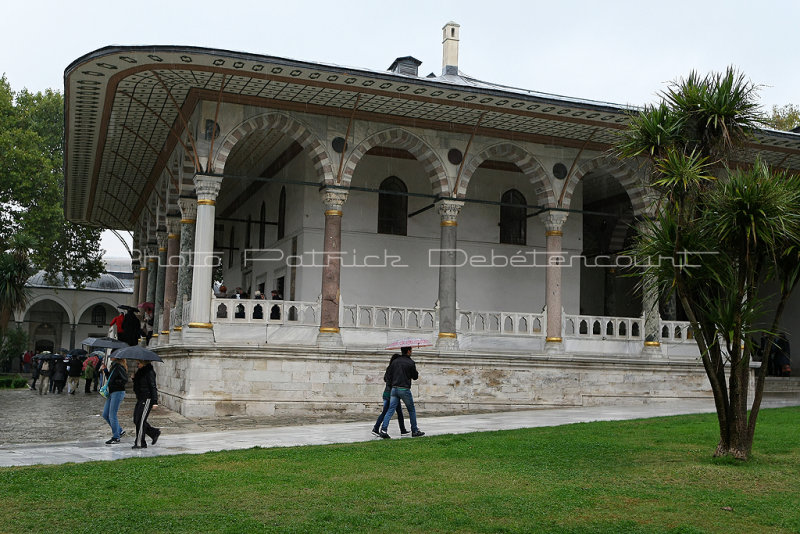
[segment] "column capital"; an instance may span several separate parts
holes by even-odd
[[[459,214],[465,202],[452,199],[440,199],[437,203],[437,210],[441,218],[442,225],[450,225],[448,223],[455,225]]]
[[[182,222],[186,222],[190,221],[194,223],[196,219],[197,209],[197,204],[196,199],[192,198],[179,198],[177,202],[181,213]]]
[[[342,208],[348,197],[348,191],[343,189],[326,188],[321,190],[320,189],[321,200],[325,207],[326,211],[341,211]]]
[[[158,252],[161,252],[166,249],[167,243],[167,235],[168,237],[167,231],[159,230],[156,234],[156,238],[158,246]]]
[[[221,187],[222,181],[222,177],[218,176],[205,175],[201,174],[196,174],[193,179],[195,186],[195,191],[197,195],[198,202],[207,201],[214,202],[216,199]]]
[[[567,218],[568,214],[567,212],[553,211],[548,211],[538,216],[545,226],[547,232],[561,232],[562,227]]]
[[[180,218],[175,216],[168,216],[166,225],[167,227],[167,238],[174,238],[179,236],[180,230]]]

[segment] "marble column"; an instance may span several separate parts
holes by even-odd
[[[146,254],[147,253],[143,254],[142,263],[139,268],[140,281],[138,295],[138,300],[137,305],[141,303],[146,301],[148,280],[149,276],[148,269],[147,265],[148,265]]]
[[[169,338],[171,322],[171,313],[176,301],[178,267],[180,262],[179,249],[179,239],[180,223],[178,217],[167,217],[167,243],[164,297],[161,331],[161,344],[165,343]]]
[[[183,339],[192,343],[204,343],[213,342],[213,326],[210,320],[211,299],[212,291],[212,272],[215,260],[213,248],[215,213],[215,204],[222,182],[222,177],[197,174],[194,178],[195,188],[197,196],[197,210],[193,268],[190,319],[187,330],[183,331]]]
[[[167,231],[157,231],[158,255],[154,309],[153,338],[159,338],[161,323],[164,311],[163,307],[166,270],[167,246]],[[157,345],[160,341],[160,339],[155,340]]]
[[[643,354],[653,357],[658,357],[663,355],[660,342],[660,316],[657,281],[654,273],[646,271],[643,273],[642,294],[644,325],[644,335]],[[637,226],[639,232],[647,231],[648,225],[641,223]]]
[[[138,298],[140,287],[140,266],[137,260],[132,263],[133,281],[134,279],[133,291],[128,304],[135,307],[138,305]]]
[[[546,295],[545,300],[547,317],[545,346],[546,352],[563,352],[562,325],[562,318],[561,271],[564,260],[562,253],[562,228],[567,216],[566,212],[549,211],[539,216],[546,227]]]
[[[178,304],[176,315],[176,324],[172,326],[173,331],[181,332],[184,321],[183,313],[184,301],[190,299],[192,291],[192,272],[194,245],[194,239],[197,209],[196,198],[179,198],[178,204],[181,211],[180,230],[180,261],[177,278],[177,295],[176,300]]]
[[[342,208],[349,194],[345,190],[325,188],[321,192],[322,201],[325,207],[325,221],[323,253],[321,318],[317,344],[321,346],[342,346],[339,324],[340,282],[341,254],[341,232]]]
[[[156,291],[158,266],[157,243],[153,242],[154,243],[149,243],[147,260],[148,264],[148,281],[147,286],[146,301],[154,304]]]
[[[78,325],[76,324],[71,324],[70,327],[70,342],[69,349],[72,350],[76,348],[75,346],[76,340],[76,330]]]
[[[456,290],[457,232],[457,218],[465,202],[449,199],[442,199],[437,204],[437,210],[440,215],[439,285],[438,289],[439,311],[439,331],[437,345],[440,349],[458,349],[457,330]]]

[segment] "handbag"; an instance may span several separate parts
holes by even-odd
[[[99,388],[99,392],[102,397],[107,398],[108,398],[109,394],[109,386],[111,377],[113,374],[113,370],[109,375],[102,387]]]

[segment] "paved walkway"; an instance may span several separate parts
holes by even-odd
[[[213,451],[243,449],[255,447],[278,447],[360,442],[379,439],[370,434],[374,418],[343,422],[329,423],[330,415],[299,420],[295,417],[189,419],[161,407],[151,413],[151,422],[163,431],[158,444],[143,450],[132,450],[132,419],[133,402],[129,394],[120,411],[120,420],[129,432],[119,445],[104,445],[110,433],[101,415],[104,399],[95,394],[85,395],[81,389],[80,393],[42,396],[26,390],[0,390],[0,466],[53,464],[181,454],[198,454]],[[710,400],[695,400],[632,406],[568,408],[550,408],[522,411],[444,416],[418,416],[419,426],[428,436],[561,425],[582,422],[633,419],[714,411]],[[767,401],[763,407],[794,405],[798,402]],[[398,436],[397,426],[394,421],[389,427],[389,433]]]

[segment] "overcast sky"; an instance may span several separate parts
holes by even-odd
[[[460,23],[459,70],[478,79],[544,92],[621,104],[640,105],[654,101],[666,83],[696,70],[703,73],[733,65],[763,87],[760,94],[766,110],[789,103],[800,104],[800,71],[798,29],[800,21],[800,2],[795,0],[726,1],[566,0],[436,0],[395,2],[365,1],[273,1],[141,0],[137,2],[42,0],[17,0],[3,5],[4,24],[0,36],[0,67],[14,90],[63,89],[63,71],[73,60],[106,45],[188,45],[223,49],[376,70],[386,69],[396,57],[411,55],[421,60],[420,74],[441,73],[441,27],[450,20]],[[113,256],[126,254],[111,241],[102,243]]]

